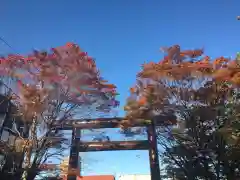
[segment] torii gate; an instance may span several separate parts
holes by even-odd
[[[148,140],[136,141],[121,141],[99,142],[81,142],[80,138],[82,129],[89,129],[112,128],[118,128],[120,124],[123,124],[128,121],[121,118],[100,118],[98,119],[73,120],[59,121],[54,121],[54,127],[59,130],[72,130],[72,143],[70,151],[69,162],[69,172],[73,171],[78,172],[77,169],[79,168],[81,173],[81,167],[78,167],[79,157],[79,152],[101,151],[124,150],[149,150],[150,170],[151,176],[151,180],[160,180],[160,173],[158,153],[155,126],[161,126],[167,122],[160,121],[156,124],[151,121],[148,123],[144,122],[140,123],[132,124],[131,127],[147,127]],[[68,173],[68,180],[76,180],[77,174],[75,173]]]

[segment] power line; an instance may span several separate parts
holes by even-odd
[[[16,49],[11,46],[4,38],[0,36],[0,41],[1,41],[6,45],[12,50],[16,53],[17,53]]]
[[[4,78],[3,80],[1,76],[0,81],[2,81],[2,83],[6,86],[4,87],[8,90],[7,91],[11,90],[12,92],[12,90],[9,86],[11,83],[13,79],[12,78],[8,78],[4,83]],[[4,38],[0,36],[0,41],[1,41],[13,51],[17,54],[19,55],[20,54],[16,52],[18,51],[14,50],[16,49],[12,47]],[[15,92],[14,94],[16,95]]]

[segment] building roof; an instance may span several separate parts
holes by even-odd
[[[123,175],[119,176],[119,178],[117,179],[122,180],[151,180],[151,175],[147,174],[149,175],[140,174],[136,174],[134,175]]]
[[[77,180],[115,180],[115,177],[112,175],[100,175],[96,176],[84,176],[80,177],[78,176]]]

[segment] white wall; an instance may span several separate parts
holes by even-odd
[[[120,175],[118,179],[121,180],[151,180],[151,179],[150,175],[122,175],[121,177]]]

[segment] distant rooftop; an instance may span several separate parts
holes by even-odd
[[[115,180],[115,177],[112,175],[97,175],[95,176],[81,176],[83,177],[78,176],[77,179],[78,180]]]

